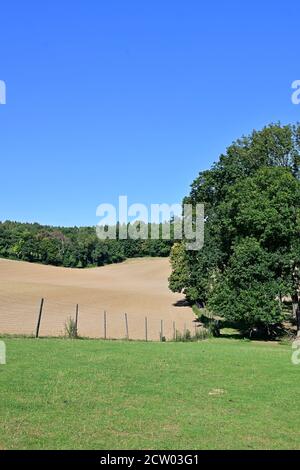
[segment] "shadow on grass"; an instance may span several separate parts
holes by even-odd
[[[246,338],[247,339],[249,339],[240,333],[222,333],[221,331],[219,338],[231,340],[241,340]],[[250,339],[249,340],[250,342]]]

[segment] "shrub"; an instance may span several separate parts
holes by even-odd
[[[65,336],[71,339],[75,339],[78,338],[78,334],[77,327],[75,320],[71,317],[69,317],[65,323]]]
[[[211,336],[215,337],[219,337],[220,335],[220,330],[219,321],[217,320],[215,320],[211,319],[207,326],[207,329]]]
[[[196,330],[194,335],[192,335],[190,330],[188,329],[183,333],[176,331],[176,336],[174,339],[175,342],[197,342],[208,338],[212,336],[211,332],[207,329],[206,328],[202,328]]]

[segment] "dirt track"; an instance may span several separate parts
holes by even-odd
[[[145,339],[145,316],[148,316],[148,338],[156,341],[159,337],[161,321],[163,319],[164,334],[171,339],[173,332],[173,322],[176,321],[176,329],[181,331],[185,328],[194,328],[192,309],[182,305],[183,295],[171,293],[168,288],[168,277],[170,273],[169,259],[163,258],[143,258],[98,268],[84,269],[71,269],[0,259],[0,333],[17,333],[32,334],[35,329],[39,303],[42,296],[45,300],[44,308],[40,331],[41,335],[63,335],[66,318],[74,315],[76,302],[79,304],[79,334],[92,337],[104,337],[103,312],[107,310],[107,336],[113,338],[125,338],[124,312],[128,313],[129,335],[131,339]]]

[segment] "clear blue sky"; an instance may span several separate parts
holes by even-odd
[[[299,45],[300,4],[294,1],[250,1],[144,0],[83,0],[19,1],[1,1],[0,54],[0,78],[7,84],[7,105],[0,105],[0,153],[1,157],[0,220],[7,219],[65,225],[97,224],[96,206],[103,202],[115,203],[119,194],[128,195],[129,203],[179,203],[199,171],[209,167],[235,138],[272,121],[293,122],[300,120],[300,107],[291,104],[291,82],[300,78]]]

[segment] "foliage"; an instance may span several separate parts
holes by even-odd
[[[216,311],[220,315],[225,318],[238,323],[243,330],[251,332],[252,328],[266,329],[266,333],[270,334],[274,326],[283,320],[282,309],[281,304],[278,302],[279,286],[274,277],[272,266],[272,260],[266,251],[262,249],[257,241],[253,239],[246,238],[237,245],[231,258],[228,266],[223,274],[218,279],[209,301],[208,306],[212,311]]]
[[[72,317],[69,317],[65,323],[65,336],[71,339],[75,339],[78,338],[78,334],[76,322]]]
[[[173,341],[178,342],[196,342],[201,341],[205,339],[207,339],[213,336],[212,332],[207,328],[204,328],[200,327],[202,328],[197,328],[194,334],[193,335],[189,329],[187,329],[183,332],[181,332],[177,330],[174,338]]]
[[[185,259],[185,247],[183,243],[178,242],[173,245],[171,250],[171,254],[170,259],[172,269],[172,273],[169,279],[169,285],[171,289],[176,292],[181,292],[186,285],[188,278],[188,267],[187,263]]]
[[[107,264],[120,262],[127,258],[149,256],[169,256],[173,240],[132,239],[122,240],[118,238],[114,240],[101,240],[97,237],[95,227],[59,227],[43,226],[36,223],[32,224],[7,221],[0,223],[0,256],[7,258],[60,266],[83,268],[90,266],[101,266]]]
[[[183,245],[172,261],[173,271],[170,278],[170,288],[174,291],[184,291],[189,300],[210,308],[216,315],[238,322],[250,333],[254,329],[265,329],[266,333],[271,335],[283,318],[281,299],[285,296],[291,296],[295,305],[299,307],[298,290],[300,282],[300,189],[299,174],[300,152],[300,126],[282,126],[278,124],[273,124],[234,142],[213,166],[210,170],[202,171],[192,185],[190,194],[183,202],[205,203],[205,241],[203,249],[197,252],[186,251]],[[179,278],[180,282],[173,281]]]

